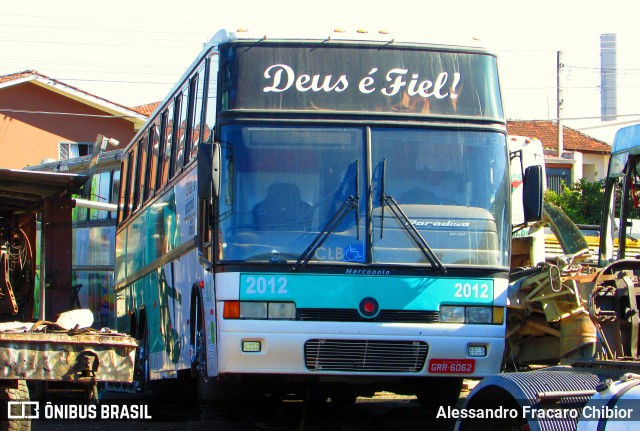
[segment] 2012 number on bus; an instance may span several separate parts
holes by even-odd
[[[256,277],[251,276],[246,278],[247,286],[245,292],[247,295],[266,294],[288,294],[287,287],[288,282],[286,277],[264,277],[262,276]]]
[[[489,288],[488,284],[484,283],[480,284],[476,283],[475,284],[467,283],[455,283],[455,292],[454,297],[459,298],[474,298],[489,299]]]

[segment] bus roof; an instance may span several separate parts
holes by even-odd
[[[636,124],[619,129],[615,136],[612,148],[612,155],[625,152],[640,153],[640,124]]]
[[[441,35],[429,35],[405,32],[393,33],[383,30],[372,32],[360,28],[354,31],[347,31],[337,28],[324,33],[314,32],[295,32],[278,29],[277,31],[261,32],[240,28],[234,31],[223,29],[215,33],[208,44],[220,44],[231,41],[293,42],[325,42],[383,44],[389,46],[407,46],[443,48],[481,49],[487,50],[481,40],[472,37],[462,38],[458,36],[445,38]]]
[[[449,38],[441,43],[409,42],[412,38],[388,33],[384,31],[370,32],[359,31],[351,32],[346,32],[336,29],[323,35],[319,34],[302,34],[298,31],[294,32],[290,31],[278,30],[276,34],[257,32],[241,28],[235,31],[224,29],[217,31],[205,45],[177,82],[152,114],[147,118],[147,123],[155,121],[159,112],[158,109],[165,105],[180,89],[184,82],[192,72],[195,67],[215,48],[222,44],[235,41],[278,43],[325,43],[329,41],[345,44],[369,44],[376,46],[400,47],[421,49],[430,48],[436,50],[456,50],[481,53],[496,56],[492,52],[487,50],[477,38],[469,37],[462,43],[455,43],[453,38]],[[142,127],[123,151],[126,152],[139,138],[146,128]]]

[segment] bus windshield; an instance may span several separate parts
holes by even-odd
[[[307,252],[309,265],[326,264],[389,264],[433,266],[433,261],[419,244],[424,241],[444,266],[506,266],[509,235],[507,163],[505,137],[500,132],[438,129],[343,127],[284,127],[234,124],[221,127],[220,141],[222,149],[222,184],[219,203],[220,262],[248,262],[295,263]],[[400,213],[394,212],[390,202],[396,203]],[[410,231],[417,230],[419,241]]]

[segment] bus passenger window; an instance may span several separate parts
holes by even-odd
[[[191,144],[190,159],[196,156],[201,135],[202,118],[204,90],[204,73],[205,75],[204,66],[198,71],[197,79],[194,77],[192,92],[194,98],[193,103],[194,107],[192,116],[191,129],[191,137],[190,142]]]
[[[111,170],[93,175],[91,187],[91,200],[99,202],[108,203],[109,201],[109,189],[111,185]],[[94,209],[89,209],[89,220],[104,220],[108,218],[109,211]]]
[[[146,194],[149,198],[154,196],[157,186],[157,175],[160,152],[159,143],[159,138],[160,122],[157,121],[151,126],[149,140],[149,178],[148,178]]]
[[[162,144],[163,142],[163,154],[162,173],[160,185],[160,189],[168,183],[170,170],[172,149],[173,121],[173,115],[174,107],[171,103],[163,115],[163,124],[164,126]]]
[[[212,138],[216,115],[216,103],[217,99],[216,95],[217,87],[217,83],[216,78],[218,66],[218,57],[217,54],[209,58],[209,67],[208,74],[209,78],[206,97],[204,125],[203,129],[201,142],[209,142],[214,138]]]
[[[142,206],[144,202],[147,177],[148,151],[148,135],[146,134],[138,141],[138,168],[137,166],[138,173],[138,178],[136,194],[136,206],[134,210],[136,210]]]
[[[120,205],[121,181],[121,172],[118,168],[112,171],[112,179],[111,194],[109,202],[113,204]],[[116,216],[110,212],[110,218],[114,218]],[[118,220],[119,223],[122,220]]]
[[[175,141],[177,145],[175,153],[175,159],[173,163],[172,176],[180,173],[185,162],[185,148],[187,145],[187,134],[186,130],[188,114],[188,87],[183,89],[183,90],[177,101],[176,118],[178,122],[176,125],[176,136]]]
[[[129,153],[129,171],[127,188],[126,197],[126,203],[127,207],[126,212],[126,216],[131,214],[133,212],[135,205],[135,186],[137,182],[137,146],[134,146]]]
[[[118,206],[119,204],[118,213],[118,223],[122,222],[126,218],[128,214],[127,193],[126,189],[128,182],[128,178],[130,174],[128,169],[129,163],[129,155],[123,155],[122,166],[120,176],[119,191]]]

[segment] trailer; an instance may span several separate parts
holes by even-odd
[[[51,388],[75,392],[77,397],[93,402],[97,401],[97,382],[132,382],[137,342],[131,337],[107,328],[96,328],[91,310],[74,310],[76,292],[71,275],[71,213],[74,203],[73,194],[79,192],[90,177],[82,175],[0,169],[0,365],[0,419],[0,429],[30,429],[28,410],[31,390],[38,392],[37,397],[55,394],[46,392]]]

